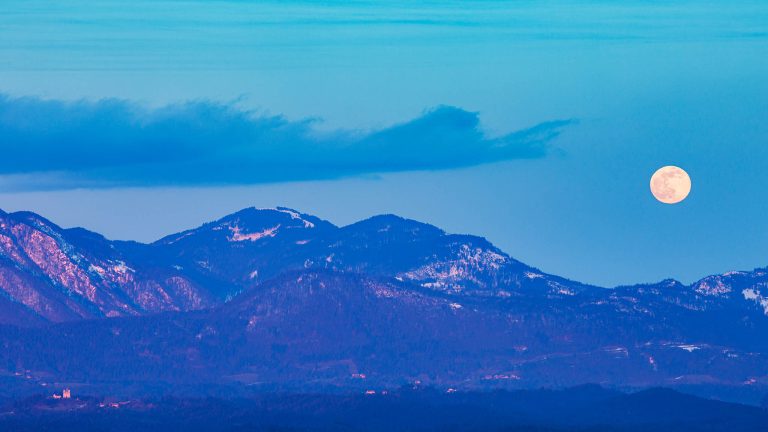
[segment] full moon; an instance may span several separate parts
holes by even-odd
[[[691,181],[689,176],[686,171],[676,166],[664,166],[656,171],[651,178],[650,183],[651,192],[658,201],[668,204],[675,204],[684,200],[690,192],[691,188]]]

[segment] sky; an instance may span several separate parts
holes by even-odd
[[[288,206],[344,225],[379,213],[393,213],[431,223],[451,232],[482,235],[512,256],[547,272],[606,287],[671,278],[689,282],[713,273],[768,266],[768,38],[768,4],[764,1],[385,1],[311,1],[137,0],[127,3],[109,0],[6,0],[0,3],[0,209],[36,211],[64,227],[83,226],[112,238],[151,241],[246,207]],[[678,205],[655,202],[649,190],[650,175],[664,164],[682,166],[692,177],[692,194]]]

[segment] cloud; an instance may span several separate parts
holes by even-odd
[[[312,120],[290,121],[281,116],[262,115],[227,104],[208,101],[195,101],[150,109],[129,101],[115,99],[69,102],[28,97],[16,98],[0,95],[0,172],[6,188],[31,189],[51,189],[85,187],[248,184],[337,178],[356,175],[413,170],[441,170],[515,159],[543,157],[551,142],[570,121],[552,121],[500,137],[489,137],[480,129],[478,114],[449,106],[437,107],[410,121],[372,132],[344,130],[325,132],[315,130]]]

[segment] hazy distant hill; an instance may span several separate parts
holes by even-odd
[[[478,431],[552,432],[556,431],[607,432],[762,432],[768,424],[768,412],[759,408],[702,399],[663,389],[652,389],[632,394],[609,391],[595,385],[556,391],[545,390],[477,393],[448,393],[431,389],[399,388],[384,395],[276,394],[256,395],[245,398],[167,398],[118,399],[107,397],[84,397],[65,401],[34,397],[18,401],[0,402],[0,428],[18,432],[48,430],[107,430],[115,432],[142,430],[182,431],[186,432],[243,431]]]

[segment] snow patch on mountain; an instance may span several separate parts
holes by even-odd
[[[762,295],[756,288],[748,288],[743,290],[742,293],[746,300],[751,300],[759,304],[763,308],[764,314],[768,316],[768,297]]]
[[[276,211],[282,212],[290,215],[293,220],[298,220],[302,222],[305,228],[314,228],[315,224],[301,217],[299,213],[293,210],[285,208],[277,208]]]
[[[255,210],[262,211],[271,211],[278,212],[286,214],[290,216],[292,220],[297,220],[303,223],[304,228],[315,228],[315,224],[312,222],[303,218],[301,214],[298,212],[289,208],[282,207],[262,208],[258,208],[254,207]]]
[[[261,239],[267,237],[275,237],[276,234],[281,225],[279,224],[271,228],[264,229],[263,231],[252,233],[243,233],[241,229],[238,225],[230,226],[229,229],[232,234],[228,239],[233,242],[249,241],[253,242]]]
[[[134,269],[126,265],[127,264],[123,261],[114,261],[113,263],[112,270],[118,274],[123,275],[124,275],[129,272],[134,273],[136,273]]]
[[[721,296],[730,293],[732,290],[731,286],[725,283],[721,277],[717,276],[711,276],[700,281],[695,287],[695,291],[700,294],[706,296]]]
[[[502,267],[510,262],[509,258],[495,251],[471,246],[467,244],[461,244],[452,259],[438,260],[418,268],[397,275],[406,279],[419,282],[423,286],[427,288],[458,292],[463,291],[468,282],[484,288],[488,282],[482,276],[494,276]]]
[[[682,345],[677,345],[676,347],[682,350],[686,351],[690,353],[701,349],[701,346],[696,345],[692,344],[680,344]]]
[[[547,284],[551,289],[550,293],[553,294],[569,296],[575,296],[576,294],[575,292],[566,286],[558,282],[554,281],[548,281]]]
[[[172,244],[176,243],[185,238],[193,235],[197,233],[196,229],[191,231],[178,235],[166,241],[165,240],[165,244]],[[217,228],[220,229],[220,227],[215,227],[212,229],[216,230]]]
[[[91,273],[95,273],[101,276],[103,276],[106,272],[106,270],[102,267],[97,265],[91,264],[90,264],[87,270]]]

